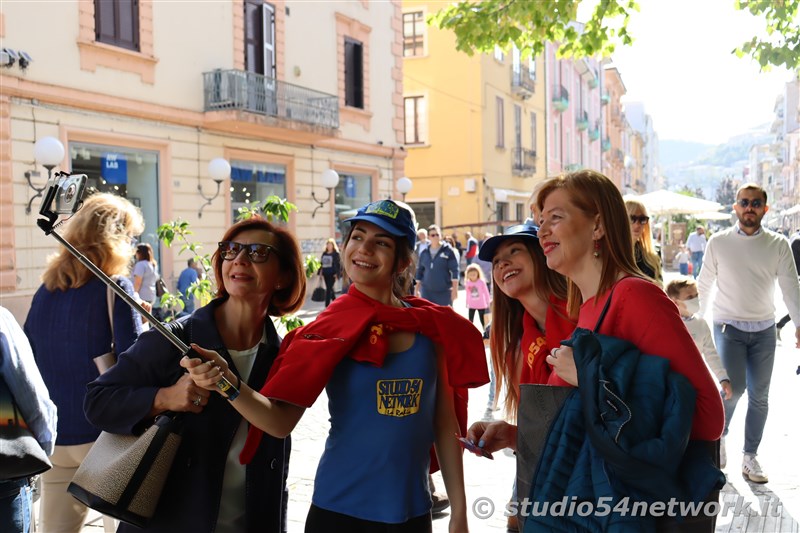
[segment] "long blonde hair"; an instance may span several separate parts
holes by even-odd
[[[651,227],[649,219],[642,227],[642,232],[637,242],[640,244],[642,251],[642,260],[655,272],[655,281],[661,282],[663,278],[662,272],[661,261],[657,253],[655,253],[655,247],[653,241]],[[642,215],[649,216],[646,207],[640,202],[636,200],[630,199],[625,201],[626,208],[629,215]]]
[[[144,221],[140,210],[124,198],[106,193],[96,193],[88,198],[78,212],[66,225],[62,236],[101,270],[108,275],[127,275],[129,271],[131,252],[131,238],[142,233],[144,229]],[[49,256],[46,269],[42,276],[43,283],[48,290],[64,290],[81,287],[92,279],[93,274],[84,266],[66,249],[62,248],[56,254]]]

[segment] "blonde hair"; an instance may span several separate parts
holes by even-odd
[[[67,224],[62,236],[107,275],[128,275],[132,250],[131,238],[142,233],[144,229],[144,221],[140,210],[124,198],[107,193],[96,193],[88,198],[75,216]],[[92,279],[93,274],[84,266],[66,249],[64,248],[48,258],[46,269],[42,276],[43,283],[48,290],[53,291],[57,289],[64,291],[82,286]]]
[[[640,244],[642,251],[642,260],[655,272],[655,280],[660,282],[663,278],[660,258],[655,251],[655,247],[653,241],[650,221],[648,220],[642,227],[642,232],[637,242]],[[640,201],[629,199],[624,202],[629,215],[635,215],[639,214],[649,216],[646,207]]]
[[[339,249],[337,244],[334,238],[328,238],[326,242],[325,250],[327,253],[327,244],[332,244],[333,246],[333,250],[337,253],[339,253]]]
[[[473,263],[473,264],[468,265],[465,270],[465,276],[467,276],[471,271],[477,272],[478,276],[478,279],[484,280],[485,282],[485,278],[482,270],[478,265]]]

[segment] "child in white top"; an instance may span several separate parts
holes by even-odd
[[[723,391],[723,399],[730,399],[733,393],[729,378],[714,344],[711,331],[705,319],[698,314],[699,308],[699,302],[697,285],[695,280],[689,277],[675,279],[669,282],[665,289],[669,297],[678,307],[682,318],[698,349],[704,357],[712,372],[719,381]]]
[[[466,277],[466,299],[469,321],[473,322],[475,311],[477,311],[482,330],[485,328],[484,317],[487,310],[489,308],[491,299],[487,284],[483,277],[482,269],[476,264],[470,264],[467,268],[465,273]]]
[[[689,267],[690,255],[685,245],[681,245],[680,251],[676,254],[675,259],[679,266],[680,274],[684,276],[689,275]]]

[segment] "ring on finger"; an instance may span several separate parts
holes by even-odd
[[[552,349],[551,356],[555,359],[557,359],[558,358],[557,353],[557,351],[561,348],[559,347]]]
[[[199,394],[196,399],[192,402],[194,404],[192,405],[198,406],[200,405],[202,401],[202,398]]]

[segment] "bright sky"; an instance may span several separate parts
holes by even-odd
[[[660,139],[696,141],[711,144],[721,143],[758,125],[773,121],[775,100],[791,77],[787,70],[774,68],[771,72],[761,73],[756,62],[748,57],[739,58],[730,52],[746,40],[763,31],[764,22],[746,12],[734,10],[734,0],[640,0],[640,12],[632,14],[628,28],[635,41],[631,47],[617,47],[613,57],[627,90],[626,100],[643,102],[647,113],[651,116]]]

